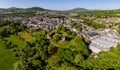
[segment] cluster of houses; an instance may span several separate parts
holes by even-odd
[[[33,21],[32,19],[27,23],[27,27],[29,28],[40,29],[38,28],[48,31],[55,28],[63,25],[64,24],[64,20],[63,20],[59,18],[55,18],[41,17],[34,17]]]
[[[32,17],[18,17],[10,18],[9,16],[3,19],[4,20],[12,21],[16,22],[20,22],[22,24],[27,26],[27,27],[35,30],[36,29],[42,29],[46,31],[48,31],[52,29],[58,28],[59,26],[63,26],[63,24],[69,24],[81,21],[83,20],[74,19],[72,18],[68,18],[72,15],[74,14],[60,13],[52,12],[48,12],[46,13],[37,13],[36,16]]]
[[[82,24],[82,33],[81,31],[82,37],[86,40],[90,40],[91,42],[89,46],[87,47],[94,53],[98,53],[102,51],[109,51],[111,47],[116,47],[119,43],[120,45],[120,36],[117,31],[110,28],[100,29],[95,30],[95,29],[85,24]],[[116,19],[119,20],[115,22],[119,22],[119,21],[120,20],[116,18]]]
[[[41,16],[35,16],[35,17],[21,18],[22,17],[9,18],[9,17],[2,19],[5,20],[17,22],[19,22],[24,25],[25,25],[29,28],[36,29],[42,29],[48,31],[55,28],[63,25],[64,23],[64,17],[63,19],[61,18],[52,18]]]
[[[117,29],[118,27],[119,22],[120,24],[120,18],[118,17],[109,17],[105,18],[97,18],[93,21],[99,24],[105,23],[103,24],[105,24],[107,28],[112,28]]]
[[[101,24],[102,23],[119,23],[120,22],[120,18],[118,17],[110,17],[106,18],[98,18],[94,20],[96,22]]]
[[[97,30],[94,32],[89,33],[87,34],[90,40],[91,40],[91,44],[87,47],[89,47],[89,50],[90,48],[92,52],[97,53],[98,53],[102,51],[109,51],[111,47],[116,47],[119,43],[120,45],[120,37],[118,33],[114,30],[108,29],[103,29],[101,30]]]

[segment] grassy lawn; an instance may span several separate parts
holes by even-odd
[[[59,41],[58,44],[60,47],[65,48],[69,48],[70,42],[68,41]]]
[[[36,39],[29,34],[30,33],[25,32],[21,32],[19,33],[21,37],[21,38],[25,39],[27,41],[35,40]]]
[[[10,40],[13,44],[18,45],[18,46],[20,49],[25,47],[25,42],[15,35],[11,35],[11,36],[7,38],[9,42]]]
[[[80,39],[82,38],[76,37],[77,38],[70,40],[72,41],[60,41],[57,43],[55,44],[62,48],[67,48],[73,50],[81,50],[79,49],[83,50],[81,49],[85,50],[83,49],[87,47],[86,46],[85,43]],[[54,45],[54,44],[53,43],[53,45]],[[81,46],[82,46],[82,47],[81,48]]]
[[[74,40],[70,40],[72,41],[60,41],[59,40],[58,45],[63,48],[67,48],[73,50],[73,49],[76,50],[78,49],[79,45],[76,44]],[[69,47],[72,45],[74,45],[74,47]]]
[[[13,54],[11,50],[7,49],[5,49],[3,44],[2,44],[0,40],[0,70],[14,70],[14,64],[17,60],[17,59]]]

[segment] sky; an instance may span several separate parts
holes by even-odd
[[[0,0],[0,8],[4,8],[15,7],[21,8],[36,7],[41,7],[46,9],[59,10],[69,10],[71,9],[81,7],[79,8],[94,9],[105,10],[116,9],[120,9],[120,0]]]

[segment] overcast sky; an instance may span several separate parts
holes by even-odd
[[[46,9],[62,10],[67,10],[80,7],[82,8],[91,9],[104,9],[102,10],[108,9],[106,10],[111,9],[120,9],[120,0],[0,0],[0,8],[4,8],[15,7],[23,8],[30,7],[36,7],[36,6],[45,8]]]

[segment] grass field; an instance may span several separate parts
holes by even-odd
[[[36,39],[29,34],[30,33],[25,32],[21,32],[19,33],[21,37],[21,38],[25,39],[27,41],[35,40]]]
[[[59,41],[58,44],[60,47],[65,48],[69,48],[70,42],[68,41]]]
[[[10,49],[5,49],[3,44],[2,44],[0,40],[0,70],[14,70],[14,65],[13,67],[14,64],[17,60],[17,58],[15,57]]]
[[[9,42],[10,40],[13,44],[18,45],[18,46],[20,49],[25,47],[25,42],[19,38],[19,37],[15,35],[11,35],[11,36],[7,38]]]
[[[82,42],[81,38],[77,37],[76,38],[69,41],[58,41],[60,42],[56,43],[56,46],[58,46],[62,48],[67,48],[73,50],[77,50],[84,49],[86,46],[84,42]],[[53,44],[54,46],[54,43]],[[81,46],[82,46],[82,47],[81,48]]]

